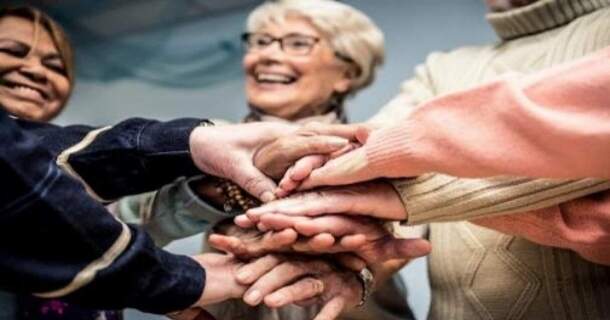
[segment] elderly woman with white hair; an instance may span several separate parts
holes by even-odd
[[[243,121],[282,121],[305,125],[309,123],[345,123],[344,100],[372,83],[377,67],[383,62],[384,50],[383,35],[376,25],[363,13],[348,5],[330,0],[281,0],[263,3],[251,13],[247,22],[247,31],[242,37],[245,49],[243,64],[246,79],[245,90],[250,113]],[[260,290],[249,290],[244,296],[244,301],[225,302],[211,308],[210,312],[220,319],[311,319],[323,309],[322,313],[334,318],[343,311],[343,319],[409,319],[413,316],[407,305],[403,283],[398,275],[392,276],[407,262],[399,260],[378,262],[370,267],[379,283],[377,290],[365,304],[368,288],[364,288],[360,274],[346,269],[329,258],[290,255],[278,258],[270,264],[276,267],[266,276],[294,277],[297,291],[300,285],[299,278],[312,275],[319,280],[320,296],[315,299],[304,299],[311,306],[303,308],[286,304],[300,299],[294,296],[290,299],[272,299],[273,286]],[[290,246],[295,240],[297,234],[264,234],[257,231],[240,229],[229,219],[256,204],[228,181],[220,181],[211,177],[193,181],[179,181],[151,195],[125,199],[119,203],[117,212],[125,219],[143,217],[151,234],[162,244],[175,239],[200,232],[209,225],[215,225],[214,231],[255,245],[261,241],[261,248],[268,248],[270,243]],[[343,141],[337,141],[337,146],[343,145]],[[362,302],[363,308],[354,308]],[[272,307],[262,306],[263,302]]]

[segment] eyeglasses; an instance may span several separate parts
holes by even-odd
[[[255,52],[263,50],[271,45],[275,42],[278,42],[282,51],[290,55],[301,56],[310,54],[316,43],[321,40],[317,37],[299,34],[289,34],[280,38],[276,38],[270,35],[262,33],[244,33],[242,36],[242,41],[247,51]]]

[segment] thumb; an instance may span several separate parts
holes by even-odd
[[[276,190],[277,186],[275,182],[263,174],[252,165],[248,165],[241,169],[231,180],[237,184],[243,189],[253,196],[259,199],[263,202],[268,202],[276,199],[274,192]]]
[[[351,184],[371,180],[377,178],[368,167],[368,162],[365,150],[362,147],[329,161],[323,166],[311,172],[310,176],[304,180],[298,190],[306,190],[322,186],[334,186]]]
[[[429,254],[431,250],[430,242],[424,239],[413,238],[415,239],[392,239],[381,242],[380,247],[377,251],[382,253],[382,255],[385,260],[396,259],[413,259],[424,256]]]
[[[365,126],[361,126],[356,129],[356,131],[355,136],[357,141],[361,144],[365,144],[369,137],[371,130],[371,129]]]

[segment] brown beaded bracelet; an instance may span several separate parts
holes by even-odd
[[[223,179],[219,179],[217,186],[217,191],[224,195],[225,199],[223,206],[224,211],[228,213],[239,213],[244,212],[250,209],[260,206],[261,202],[246,192],[236,184],[228,180]]]

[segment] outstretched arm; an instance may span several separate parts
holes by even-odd
[[[0,268],[3,275],[0,285],[5,290],[30,293],[43,297],[63,297],[102,308],[116,308],[131,307],[150,312],[163,313],[187,308],[199,300],[202,294],[205,282],[204,269],[194,260],[188,257],[173,255],[157,248],[144,232],[116,221],[101,205],[86,194],[81,185],[69,177],[56,166],[54,157],[40,139],[24,131],[4,113],[0,111],[0,175],[4,180],[0,194]],[[33,234],[45,241],[35,243],[30,241]],[[57,135],[63,130],[55,128]]]
[[[610,164],[606,155],[610,153],[610,113],[608,109],[610,98],[607,92],[610,87],[610,47],[585,58],[531,75],[510,75],[473,89],[453,93],[424,103],[398,124],[373,131],[363,147],[331,161],[313,173],[303,185],[308,188],[325,185],[349,184],[381,177],[409,177],[428,172],[442,172],[457,176],[472,177],[503,175],[563,178],[610,177]]]

